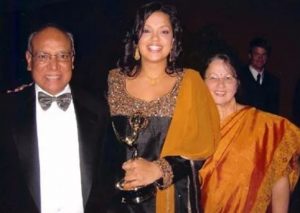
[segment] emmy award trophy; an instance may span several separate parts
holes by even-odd
[[[130,150],[134,151],[133,152],[131,159],[133,160],[138,158],[137,140],[140,132],[147,127],[148,123],[148,119],[140,114],[141,113],[136,113],[128,118],[128,122],[130,127],[130,131],[123,137],[122,138],[113,121],[113,128],[116,136],[118,140],[128,146]],[[124,189],[123,184],[126,180],[122,179],[120,181],[115,184],[116,188],[121,191],[122,201],[122,203],[133,203],[137,204],[142,202],[152,197],[156,192],[156,187],[154,184],[150,184],[146,186],[141,186],[130,189]]]

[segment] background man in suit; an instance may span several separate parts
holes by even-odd
[[[249,42],[249,65],[241,70],[240,74],[241,88],[241,93],[239,99],[241,103],[253,106],[265,111],[270,112],[277,114],[279,113],[280,82],[278,78],[272,74],[266,69],[266,65],[269,57],[271,53],[271,47],[267,40],[263,38],[255,38]]]
[[[101,154],[102,142],[107,125],[108,117],[108,112],[106,103],[92,97],[87,93],[69,84],[71,79],[75,52],[73,38],[71,34],[58,27],[48,25],[31,34],[28,40],[28,48],[26,52],[27,68],[31,73],[35,83],[19,92],[8,94],[1,101],[0,138],[0,212],[19,213],[23,212],[34,213],[39,212],[46,213],[63,212],[67,213],[98,212],[105,212],[103,208],[104,203],[103,194],[100,190],[101,186]]]

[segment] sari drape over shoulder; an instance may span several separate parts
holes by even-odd
[[[215,105],[209,92],[201,78],[198,72],[190,69],[186,69],[184,75],[180,88],[173,117],[167,135],[161,154],[161,157],[170,156],[181,156],[187,159],[196,160],[203,160],[212,155],[215,150],[217,143],[219,140],[219,116]],[[172,185],[166,189],[158,191],[156,199],[156,212],[159,213],[174,212],[174,187]]]
[[[223,122],[221,126],[221,139],[216,152],[205,164],[200,173],[202,179],[201,198],[202,206],[207,213],[234,212],[239,212],[243,213],[252,212],[266,212],[271,202],[271,191],[274,184],[281,176],[288,175],[292,191],[298,179],[299,175],[299,169],[293,161],[293,157],[300,154],[300,130],[286,119],[275,115],[258,110],[252,107],[246,107],[232,115]]]

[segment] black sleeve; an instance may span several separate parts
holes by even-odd
[[[164,159],[171,165],[173,172],[174,177],[173,181],[175,188],[175,213],[187,212],[191,211],[197,213],[203,212],[201,211],[200,200],[201,195],[200,188],[200,184],[198,176],[198,172],[202,166],[204,162],[203,160],[188,160],[183,158],[179,156],[168,156]]]
[[[191,162],[191,161],[187,159],[185,159],[179,156],[168,156],[163,158],[165,158],[168,162],[171,166],[173,171],[174,178],[173,179],[173,183],[174,183],[183,178],[191,174],[191,171],[194,170],[198,171],[202,166],[204,162],[205,161],[199,160],[193,161],[192,165]]]

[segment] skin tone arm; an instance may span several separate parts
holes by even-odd
[[[287,213],[289,204],[290,192],[289,181],[287,176],[284,176],[275,182],[275,183],[272,189],[272,213]]]

